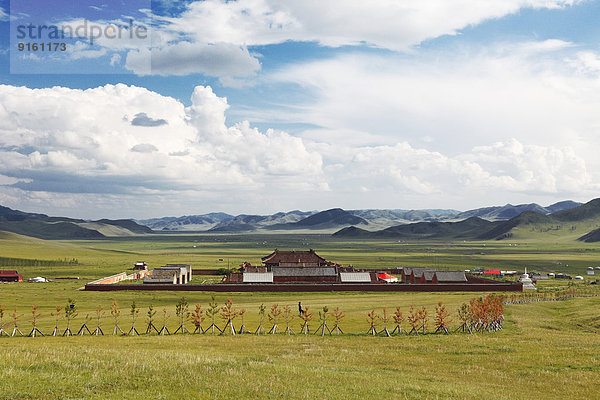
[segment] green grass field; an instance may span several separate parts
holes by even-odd
[[[400,308],[407,314],[411,304],[427,307],[432,320],[436,303],[442,301],[452,311],[452,328],[458,325],[456,309],[477,293],[219,293],[214,295],[220,304],[230,297],[236,309],[247,309],[244,324],[254,331],[258,323],[258,306],[290,305],[295,312],[299,300],[316,314],[323,307],[339,307],[347,314],[341,325],[347,335],[335,337],[272,335],[268,336],[240,335],[230,337],[203,335],[142,336],[138,337],[0,338],[0,377],[0,399],[106,398],[290,398],[294,399],[331,398],[447,398],[534,399],[597,398],[600,387],[600,297],[506,306],[504,330],[495,333],[382,337],[368,337],[367,311]],[[71,326],[77,330],[89,315],[91,329],[95,328],[95,311],[99,304],[106,311],[101,320],[104,333],[112,332],[112,320],[108,310],[115,299],[121,307],[120,327],[127,330],[131,326],[129,308],[133,300],[141,309],[136,326],[141,332],[145,327],[145,313],[150,303],[158,310],[157,323],[161,325],[163,307],[170,313],[169,329],[176,329],[175,306],[182,292],[88,292],[76,290],[88,281],[125,270],[140,259],[154,266],[169,262],[189,262],[196,268],[236,266],[243,261],[257,262],[274,249],[314,249],[329,260],[361,267],[427,265],[439,268],[470,268],[489,265],[513,270],[522,267],[584,275],[586,267],[600,264],[599,246],[574,242],[512,242],[404,243],[392,241],[336,241],[327,236],[284,235],[213,236],[195,235],[143,236],[90,241],[46,241],[9,234],[0,235],[0,257],[34,260],[77,260],[79,264],[15,266],[27,278],[37,276],[79,276],[81,280],[36,284],[27,283],[0,285],[0,303],[6,306],[4,322],[11,322],[9,315],[17,305],[22,332],[30,332],[31,306],[37,304],[42,315],[38,325],[44,333],[52,332],[54,306],[64,306],[69,297],[76,301],[78,313]],[[192,292],[185,294],[192,310],[197,302],[206,309],[212,293]],[[541,291],[566,287],[567,281],[551,281],[538,284]],[[291,326],[298,332],[301,322],[296,318]],[[65,320],[61,317],[60,328],[65,329]],[[311,328],[318,325],[317,314]]]

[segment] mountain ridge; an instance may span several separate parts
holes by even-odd
[[[315,230],[323,231],[341,229],[350,225],[356,225],[373,230],[385,229],[394,226],[419,222],[457,222],[473,217],[477,217],[491,221],[509,220],[525,211],[534,211],[544,214],[575,207],[582,204],[569,200],[543,207],[535,203],[486,207],[464,211],[449,209],[427,209],[417,210],[395,209],[355,209],[345,210],[338,208],[321,211],[302,211],[296,210],[268,215],[241,214],[236,216],[223,213],[214,213],[176,217],[155,218],[135,221],[154,230],[175,231],[199,231],[221,233],[276,231],[288,231],[296,229]],[[346,220],[325,216],[333,210],[338,213],[344,211]],[[315,219],[326,219],[320,223],[310,223]],[[309,220],[301,223],[304,218]],[[352,216],[360,218],[354,220]],[[312,216],[319,214],[316,218]]]
[[[220,212],[197,215],[157,218],[142,220],[122,219],[118,220],[102,219],[94,221],[29,213],[0,206],[0,230],[46,239],[99,238],[110,236],[122,236],[148,234],[163,231],[181,231],[215,233],[274,232],[289,233],[294,232],[331,234],[352,237],[461,238],[488,240],[510,236],[513,229],[525,224],[555,224],[559,227],[571,221],[586,221],[597,216],[600,222],[600,198],[582,205],[569,200],[542,207],[535,203],[487,207],[462,212],[450,209],[405,210],[401,209],[361,209],[347,210],[336,208],[320,211],[304,211],[296,210],[268,215],[243,214],[235,216]],[[548,210],[556,210],[553,214]]]
[[[509,220],[499,221],[490,221],[477,217],[473,217],[457,222],[422,222],[404,225],[400,225],[376,231],[369,231],[353,226],[342,229],[334,233],[334,237],[363,238],[375,238],[382,237],[398,239],[419,239],[423,238],[434,239],[496,240],[511,238],[516,230],[528,227],[531,232],[556,232],[577,231],[577,224],[582,222],[584,227],[600,224],[600,199],[594,199],[587,203],[572,208],[560,210],[550,214],[544,214],[531,210],[527,210]],[[588,242],[600,241],[600,228],[588,232],[577,239]],[[563,202],[566,206],[572,206],[570,202]]]
[[[148,227],[138,224],[132,220],[121,219],[117,220],[102,219],[97,221],[87,221],[64,217],[51,217],[44,214],[29,213],[0,206],[0,231],[5,231],[27,236],[50,240],[61,239],[96,239],[103,238],[107,236],[118,236],[150,233],[153,231]]]

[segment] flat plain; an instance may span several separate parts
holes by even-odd
[[[24,333],[31,331],[31,308],[37,304],[42,315],[37,325],[46,335],[53,330],[55,306],[64,307],[70,297],[79,310],[70,327],[77,329],[89,318],[88,327],[95,329],[97,307],[102,306],[101,327],[109,335],[115,325],[109,311],[114,300],[120,307],[119,325],[126,331],[131,327],[130,305],[134,300],[140,309],[135,327],[144,332],[148,305],[158,310],[154,323],[162,326],[162,310],[167,309],[169,330],[176,330],[175,305],[184,294],[192,310],[200,303],[205,311],[213,295],[220,306],[230,297],[236,310],[245,309],[244,324],[253,332],[259,324],[259,306],[288,305],[295,311],[299,300],[314,313],[311,331],[318,327],[318,313],[325,306],[344,310],[343,336],[293,335],[205,335],[135,336],[0,338],[1,399],[58,398],[300,398],[448,398],[533,399],[596,398],[600,385],[600,297],[584,297],[561,301],[506,305],[504,329],[494,333],[376,337],[368,336],[367,312],[374,308],[380,315],[384,307],[391,313],[398,307],[407,315],[411,305],[428,308],[432,330],[435,305],[441,301],[450,309],[453,330],[459,325],[456,310],[478,293],[260,293],[88,292],[76,290],[86,282],[131,268],[133,262],[143,260],[153,265],[182,262],[191,263],[194,268],[233,268],[245,260],[255,264],[274,249],[313,249],[329,260],[362,268],[428,265],[436,268],[469,269],[479,266],[561,272],[584,275],[587,267],[600,264],[599,246],[570,241],[458,242],[339,241],[324,235],[152,235],[84,241],[47,241],[2,233],[0,243],[4,269],[16,269],[26,277],[80,276],[80,280],[59,280],[44,284],[25,283],[0,285],[0,304],[5,305],[4,322],[12,331],[11,314],[18,306],[19,326]],[[550,281],[538,283],[539,292],[549,292],[574,284],[590,287],[588,276],[585,282]],[[290,325],[298,334],[301,322],[296,317]],[[219,277],[194,277],[197,283]],[[63,331],[67,322],[61,316],[58,324]],[[268,329],[272,326],[266,316],[262,324]],[[239,316],[233,321],[238,328],[241,322]]]

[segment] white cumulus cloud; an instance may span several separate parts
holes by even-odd
[[[118,84],[83,90],[63,88],[33,89],[0,85],[0,114],[7,116],[0,125],[0,174],[22,181],[14,185],[25,190],[76,193],[132,193],[139,190],[245,190],[264,186],[272,180],[284,187],[299,183],[314,187],[322,182],[320,155],[307,151],[302,141],[283,132],[269,130],[263,134],[246,122],[226,127],[224,114],[227,104],[225,99],[217,97],[209,87],[197,87],[192,97],[192,105],[186,109],[179,101],[141,88]],[[133,125],[130,121],[144,113],[169,124]]]
[[[384,0],[369,1],[347,0],[332,2],[312,0],[294,0],[282,2],[275,0],[238,0],[234,1],[207,0],[191,2],[180,15],[173,17],[154,16],[151,46],[141,48],[139,44],[128,51],[126,68],[140,75],[184,75],[198,73],[220,78],[223,84],[232,86],[241,84],[239,78],[253,77],[260,68],[258,57],[247,50],[249,46],[280,44],[288,41],[303,42],[311,41],[330,47],[365,45],[397,51],[408,51],[425,40],[458,33],[463,28],[518,12],[521,8],[560,8],[575,4],[581,0],[462,0],[454,1],[436,0],[432,1],[408,0],[404,1]],[[99,43],[114,50],[122,41],[100,39]],[[121,48],[128,46],[127,41]]]
[[[524,143],[558,147],[570,147],[588,162],[599,166],[591,148],[600,144],[600,87],[599,72],[594,70],[597,55],[592,52],[581,53],[566,42],[546,41],[536,44],[489,45],[484,49],[470,49],[457,54],[451,50],[425,53],[411,58],[388,55],[376,56],[358,53],[287,66],[273,73],[270,78],[285,85],[294,84],[306,91],[312,101],[297,106],[284,118],[285,111],[279,113],[280,117],[296,122],[320,126],[305,132],[304,138],[331,143],[344,143],[360,136],[363,142],[386,144],[405,141],[416,147],[422,147],[455,155],[479,145],[516,138]],[[556,51],[566,51],[556,56]]]
[[[365,44],[395,50],[404,50],[427,39],[456,34],[458,30],[471,25],[476,25],[488,19],[499,18],[516,12],[522,8],[559,8],[575,4],[578,0],[457,0],[453,1],[437,0],[430,1],[410,0],[401,1],[387,0],[360,1],[356,0],[325,1],[311,0],[292,0],[283,2],[276,0],[239,0],[235,1],[207,0],[190,3],[185,11],[178,17],[161,19],[170,24],[168,28],[188,35],[196,40],[210,43],[225,42],[248,45],[261,45],[294,41],[316,41],[323,45],[334,46]]]
[[[29,210],[48,211],[83,217],[99,216],[128,217],[155,216],[221,210],[232,212],[259,212],[298,209],[324,209],[339,206],[346,208],[400,208],[449,207],[462,208],[514,201],[538,201],[590,197],[599,188],[598,179],[588,160],[572,147],[549,143],[531,143],[523,139],[481,140],[478,146],[460,146],[459,151],[436,151],[431,149],[438,139],[415,145],[399,138],[391,144],[368,143],[379,138],[367,136],[358,141],[344,140],[343,135],[303,138],[272,129],[261,131],[244,122],[228,125],[224,115],[230,104],[209,87],[197,86],[191,96],[191,104],[187,107],[177,100],[143,88],[118,84],[82,90],[60,87],[37,89],[0,85],[0,198],[6,205]],[[131,124],[144,115],[144,124]]]

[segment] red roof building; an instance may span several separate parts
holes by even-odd
[[[268,270],[272,267],[317,267],[330,266],[331,264],[321,256],[317,255],[313,249],[306,251],[280,251],[277,249],[271,254],[262,258],[262,262],[264,263]]]
[[[385,273],[381,273],[377,275],[378,279],[391,283],[392,282],[397,282],[398,280],[397,278],[389,274]]]
[[[147,272],[148,268],[147,263],[143,261],[139,261],[134,264],[133,270],[146,270]]]
[[[490,269],[483,272],[486,275],[502,275],[502,273],[500,269]]]
[[[23,281],[23,277],[22,275],[17,273],[17,271],[13,270],[0,270],[0,281],[3,282],[21,282]]]
[[[306,251],[279,251],[277,248],[274,252],[267,256],[260,258],[264,266],[251,266],[248,262],[241,265],[241,273],[234,273],[228,275],[227,282],[262,283],[336,283],[340,281],[338,270],[339,265],[328,261],[315,253],[313,249]]]

